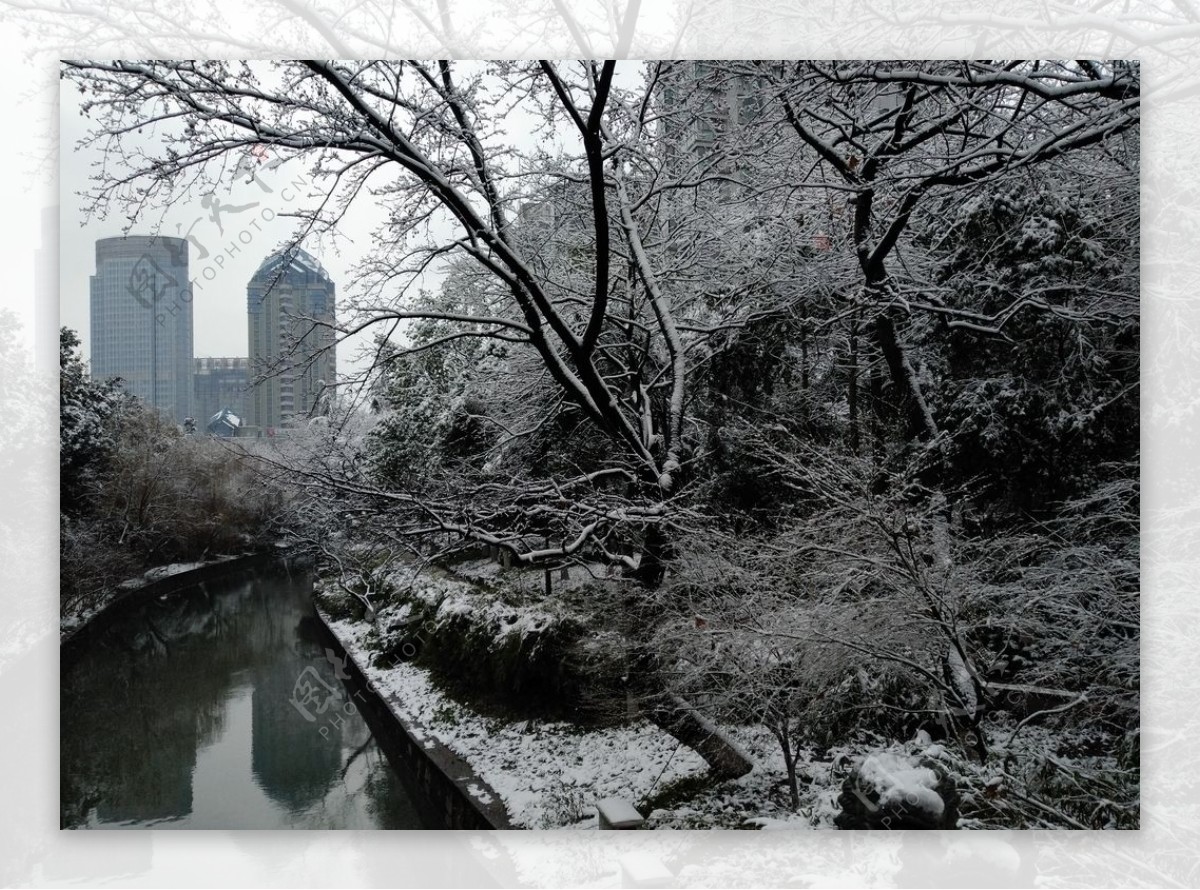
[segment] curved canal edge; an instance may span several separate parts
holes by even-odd
[[[514,829],[501,797],[490,785],[474,772],[467,762],[424,728],[401,716],[401,711],[394,703],[395,695],[377,686],[356,659],[356,655],[336,632],[330,617],[318,603],[316,612],[327,633],[334,642],[354,685],[359,688],[354,697],[358,707],[371,722],[376,735],[385,735],[394,750],[402,756],[409,772],[416,778],[421,792],[443,812],[447,827],[457,829]]]
[[[302,559],[291,552],[277,550],[264,550],[251,553],[218,558],[195,567],[157,578],[148,579],[145,574],[116,585],[114,593],[98,608],[77,624],[64,632],[60,626],[60,653],[66,652],[79,640],[99,628],[124,606],[133,604],[139,600],[168,595],[205,582],[218,580],[246,569],[283,561]],[[163,566],[158,569],[167,569],[171,566]],[[150,568],[146,574],[156,571]]]

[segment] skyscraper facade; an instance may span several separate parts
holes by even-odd
[[[196,357],[194,361],[193,406],[198,427],[202,428],[223,410],[228,410],[238,417],[244,419],[249,379],[249,363],[247,357]]]
[[[179,422],[192,415],[192,378],[193,342],[192,293],[188,271],[188,241],[163,236],[127,236],[96,241],[96,273],[90,278],[90,316],[91,374],[96,378],[120,377],[125,390]]]
[[[722,61],[694,59],[663,63],[655,92],[662,159],[666,173],[692,183],[713,179],[713,185],[725,200],[733,200],[739,191],[738,183],[745,171],[747,147],[757,154],[764,137],[755,127],[764,123],[764,87],[753,74]]]
[[[246,403],[247,433],[269,435],[317,412],[325,388],[334,384],[336,376],[335,335],[331,327],[335,319],[335,286],[323,266],[304,250],[292,247],[275,252],[264,261],[250,281],[247,292],[251,388]]]

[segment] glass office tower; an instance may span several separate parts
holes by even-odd
[[[335,334],[331,327],[335,318],[335,286],[323,266],[312,256],[300,248],[291,248],[269,255],[252,278],[247,290],[250,373],[252,384],[246,401],[248,434],[272,435],[279,429],[289,427],[321,410],[318,401],[331,395],[336,376]]]
[[[90,315],[91,375],[97,379],[120,377],[125,390],[179,422],[192,415],[193,328],[191,287],[188,272],[188,241],[163,236],[129,236],[96,241],[96,271],[90,282]]]

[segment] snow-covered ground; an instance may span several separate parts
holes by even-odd
[[[702,775],[707,768],[700,756],[654,725],[642,719],[625,726],[586,730],[566,722],[506,721],[484,717],[451,699],[434,685],[427,670],[405,663],[382,667],[371,664],[364,644],[370,627],[364,622],[330,621],[331,628],[377,688],[394,696],[393,703],[404,721],[430,733],[460,756],[502,797],[514,824],[524,828],[595,827],[594,803],[606,797],[621,797],[635,802],[678,779]]]
[[[371,664],[367,640],[371,626],[358,620],[330,620],[329,625],[379,691],[390,694],[400,717],[418,733],[428,732],[467,761],[475,772],[501,796],[515,825],[527,828],[595,828],[595,802],[608,796],[621,797],[640,805],[644,799],[685,778],[701,786],[681,801],[646,812],[648,828],[677,829],[706,828],[832,828],[840,789],[827,762],[809,761],[801,766],[802,804],[798,812],[791,811],[784,782],[785,773],[778,745],[768,731],[746,726],[725,729],[758,765],[744,778],[704,784],[709,769],[699,755],[644,718],[625,726],[587,730],[566,722],[507,721],[478,714],[440,691],[427,670],[405,662],[384,666]]]
[[[406,662],[384,668],[374,665],[365,668],[373,684],[403,701],[403,720],[417,723],[465,759],[503,798],[515,823],[525,827],[593,827],[595,801],[610,796],[623,797],[641,806],[644,798],[667,791],[673,782],[691,778],[695,787],[675,796],[689,800],[648,811],[647,827],[674,828],[748,827],[791,828],[832,827],[838,789],[829,787],[829,764],[811,764],[800,812],[791,812],[783,780],[786,774],[778,745],[767,730],[748,726],[722,728],[760,765],[741,779],[718,783],[701,783],[709,770],[699,755],[647,719],[616,728],[586,730],[565,722],[518,721],[507,723],[477,714],[441,692],[424,669]],[[387,575],[388,586],[405,589],[407,597],[437,605],[436,622],[460,613],[472,614],[500,640],[510,634],[540,631],[560,617],[560,605],[536,595],[518,606],[481,593],[480,583],[519,593],[540,593],[541,572],[502,569],[494,560],[478,559],[414,576],[406,568]],[[368,665],[370,623],[339,619],[330,625],[360,665]],[[597,572],[573,565],[569,581],[554,573],[557,594],[598,581]],[[395,612],[383,607],[390,621],[404,616],[404,606]]]
[[[417,718],[491,783],[490,772],[516,768],[520,771],[494,785],[508,803],[549,794],[556,799],[549,807],[592,813],[593,800],[612,794],[638,803],[651,792],[662,793],[676,779],[705,777],[709,771],[699,755],[647,720],[619,729],[585,732],[569,724],[511,724],[497,730],[494,722],[472,715],[485,725],[478,738],[452,740],[438,727],[413,714]],[[832,787],[829,763],[806,763],[801,809],[793,813],[783,783],[786,773],[779,745],[766,729],[752,727],[722,727],[758,766],[741,779],[697,785],[687,794],[675,795],[688,801],[647,812],[647,827],[674,828],[749,827],[832,828],[839,788]],[[542,629],[557,618],[560,606],[541,597],[542,572],[501,568],[496,561],[484,558],[457,563],[451,570],[424,571],[415,580],[407,569],[387,576],[390,586],[407,589],[407,596],[437,604],[437,621],[459,612],[470,612],[492,628],[496,637]],[[508,751],[531,744],[550,757],[565,753],[584,764],[558,776],[541,768],[531,775]],[[590,584],[611,582],[602,566],[575,566],[564,580],[558,570],[552,572],[556,597]],[[427,671],[405,664],[393,672],[373,668],[372,679],[387,675],[390,683],[421,685],[421,694],[441,695],[429,682]],[[481,594],[481,584],[533,597],[517,606]],[[352,634],[360,647],[368,632],[367,624],[340,623],[337,635]],[[675,751],[669,770],[656,779],[659,769],[641,769],[638,759],[660,764]],[[605,775],[626,771],[629,763],[635,765],[622,785],[603,781]],[[525,824],[564,824],[543,813]],[[628,750],[630,745],[646,746],[642,756]],[[404,687],[390,686],[403,697],[411,692]],[[470,713],[449,701],[456,713]],[[537,732],[532,743],[522,733]],[[426,713],[442,706],[426,704]],[[588,787],[600,781],[594,792]]]

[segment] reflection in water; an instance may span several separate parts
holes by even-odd
[[[336,675],[310,602],[311,579],[281,566],[249,571],[250,580],[209,584],[129,607],[86,638],[63,661],[61,695],[61,819],[64,827],[247,828],[438,828],[420,813]]]

